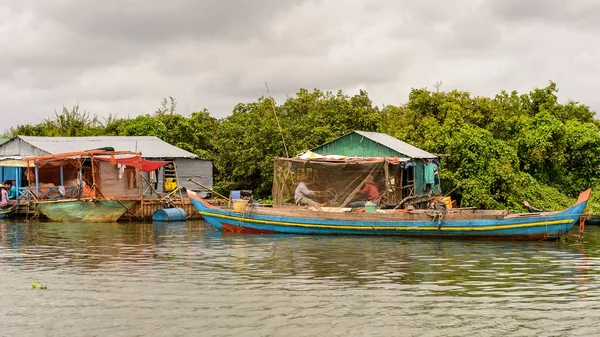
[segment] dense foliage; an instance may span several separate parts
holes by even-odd
[[[165,99],[154,113],[139,116],[133,119],[110,117],[102,124],[95,115],[80,111],[77,105],[70,110],[65,108],[52,119],[47,119],[36,125],[21,125],[10,130],[7,135],[66,136],[119,135],[153,135],[214,162],[216,170],[215,188],[226,194],[229,189],[252,188],[258,196],[265,197],[270,194],[274,157],[297,154],[354,130],[373,131],[387,133],[430,152],[442,155],[442,182],[444,190],[448,191],[459,185],[452,195],[465,206],[521,209],[523,199],[544,209],[558,209],[570,204],[580,191],[590,187],[600,187],[600,124],[589,107],[576,102],[558,103],[556,84],[551,82],[548,86],[525,94],[502,92],[493,98],[472,96],[467,92],[457,91],[441,92],[413,88],[405,105],[380,107],[374,106],[364,90],[351,97],[340,91],[336,93],[302,89],[279,106],[271,98],[261,97],[256,102],[242,103],[235,106],[231,115],[217,120],[205,110],[193,113],[188,117],[177,114],[175,99]],[[594,194],[590,209],[600,213],[599,194]],[[278,116],[282,129],[281,133],[274,113]]]

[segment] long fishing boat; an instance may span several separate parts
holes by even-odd
[[[343,212],[344,208],[322,208],[318,210],[311,207],[292,206],[275,208],[258,206],[250,204],[241,212],[225,207],[213,206],[207,200],[201,199],[194,191],[188,191],[188,195],[206,222],[217,229],[225,232],[267,234],[279,233],[302,234],[374,235],[424,236],[435,237],[453,237],[485,239],[534,240],[555,240],[569,232],[575,224],[579,222],[590,195],[591,189],[581,193],[576,203],[563,211],[527,213],[513,213],[503,210],[448,209],[445,214],[425,209],[408,211],[404,210],[382,210],[378,212],[368,213]]]

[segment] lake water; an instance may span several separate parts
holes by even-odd
[[[575,240],[556,242],[485,242],[373,237],[269,235],[224,235],[200,221],[166,224],[115,223],[109,224],[90,224],[0,221],[0,336],[385,336],[414,336],[433,335],[456,336],[506,335],[541,336],[592,336],[600,333],[600,228],[588,226],[585,240],[581,245]],[[46,290],[32,289],[33,282],[47,286]]]

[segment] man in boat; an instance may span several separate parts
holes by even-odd
[[[309,175],[305,172],[303,172],[300,177],[300,181],[296,189],[294,198],[296,205],[303,206],[312,206],[320,210],[320,205],[312,199],[317,197],[316,196],[315,192],[309,189],[306,185],[306,183],[309,179]]]
[[[367,202],[376,203],[374,204],[379,204],[380,193],[375,183],[373,176],[369,175],[365,180],[365,186],[361,189],[355,192],[358,194],[366,195],[367,196],[366,200],[361,201],[357,201],[349,203],[348,206],[353,208],[358,207],[364,207]]]

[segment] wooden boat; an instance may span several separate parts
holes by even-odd
[[[134,203],[134,201],[102,200],[95,199],[84,199],[80,200],[61,200],[61,202],[39,202],[36,209],[53,221],[60,222],[113,222],[118,220]]]
[[[0,219],[4,218],[4,217],[12,211],[11,209],[2,209],[4,210],[0,210]]]
[[[249,205],[242,213],[228,208],[213,206],[192,191],[188,191],[188,195],[205,221],[217,229],[226,232],[267,234],[274,233],[360,235],[389,235],[472,238],[484,239],[537,240],[550,240],[557,239],[564,235],[579,221],[589,198],[591,189],[581,193],[576,203],[563,211],[514,214],[508,211],[449,209],[444,213],[428,210],[401,211],[387,210],[371,213],[331,212],[314,210],[297,206],[274,208]]]

